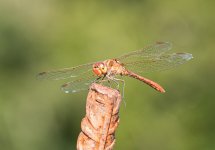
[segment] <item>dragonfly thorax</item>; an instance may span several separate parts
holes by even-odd
[[[125,70],[124,65],[117,60],[115,59],[109,59],[105,61],[104,60],[104,64],[106,64],[107,68],[107,75],[110,76],[120,75],[124,74]]]

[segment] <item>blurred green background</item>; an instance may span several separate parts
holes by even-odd
[[[210,0],[166,0],[162,1],[150,0],[101,1],[103,0],[91,1],[49,0],[0,0],[0,150],[76,150],[76,142],[80,129],[80,123],[85,114],[85,101],[88,91],[75,94],[64,94],[59,87],[65,81],[37,81],[35,75],[39,72],[48,70],[74,66],[85,63],[115,57],[127,52],[138,49],[156,41],[170,41],[174,44],[172,51],[193,53],[194,59],[179,67],[169,71],[146,74],[147,77],[161,84],[166,90],[166,94],[161,94],[149,87],[133,79],[126,79],[125,100],[127,104],[126,108],[122,105],[120,113],[121,121],[116,133],[117,142],[115,146],[116,150],[215,150],[215,94],[214,90],[215,80],[214,58],[215,54],[214,48],[215,30],[215,2]]]

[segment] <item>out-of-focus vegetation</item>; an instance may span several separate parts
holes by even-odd
[[[122,105],[120,114],[121,118],[120,125],[117,131],[117,141],[115,149],[122,150],[215,150],[215,96],[214,87],[215,83],[214,56],[215,23],[214,12],[215,2],[210,0],[179,0],[173,1],[169,0],[159,1],[152,0],[116,1],[98,1],[38,0],[2,0],[0,4],[0,150],[67,150],[76,149],[76,142],[80,129],[80,122],[85,113],[85,101],[87,92],[75,94],[65,94],[58,89],[64,81],[43,82],[36,80],[35,75],[41,71],[74,66],[85,63],[115,57],[127,52],[141,48],[155,41],[173,41],[173,52],[188,52],[193,54],[194,59],[184,65],[169,71],[147,74],[145,75],[164,86],[167,92],[162,95],[151,88],[133,79],[126,79],[125,98],[127,108]]]

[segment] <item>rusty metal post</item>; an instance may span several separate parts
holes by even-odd
[[[119,111],[121,100],[121,96],[119,92],[117,90],[113,89],[97,84],[95,84],[95,83],[91,85],[88,95],[86,105],[86,116],[82,119],[81,126],[82,131],[79,135],[77,142],[77,149],[80,150],[112,150],[115,143],[115,132],[117,127],[119,123]]]

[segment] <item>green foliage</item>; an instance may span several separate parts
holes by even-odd
[[[67,81],[42,82],[35,79],[35,75],[39,72],[47,70],[75,66],[81,64],[119,56],[124,53],[141,48],[155,41],[173,41],[173,52],[187,52],[193,54],[194,59],[179,67],[169,71],[146,74],[147,77],[160,83],[166,90],[166,94],[161,94],[141,83],[132,79],[126,79],[125,96],[127,107],[122,106],[120,126],[117,131],[117,141],[115,149],[158,150],[200,150],[204,149],[211,150],[215,149],[215,120],[214,105],[215,107],[214,78],[215,74],[214,67],[214,40],[215,36],[214,1],[198,1],[192,0],[188,1],[182,0],[172,1],[168,0],[162,1],[148,0],[142,1],[138,0],[132,1],[50,1],[38,1],[28,0],[16,1],[9,0],[0,2],[0,133],[0,150],[50,150],[75,149],[77,137],[80,131],[80,122],[85,113],[85,101],[87,92],[76,94],[65,94],[59,90],[59,86]]]

